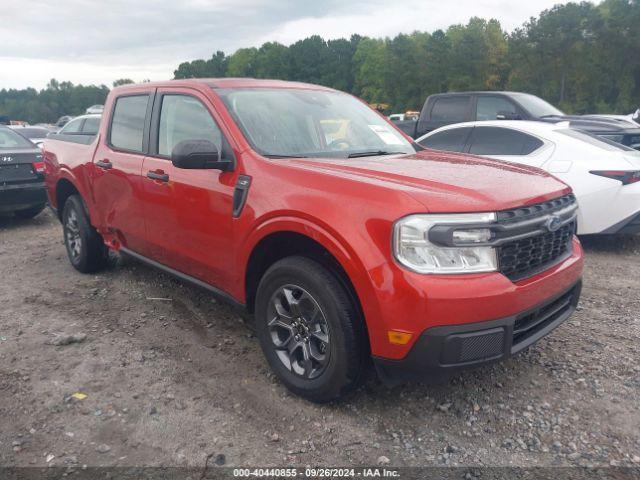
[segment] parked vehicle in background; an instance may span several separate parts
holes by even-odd
[[[393,122],[401,122],[405,121],[405,114],[403,113],[399,114],[392,114],[388,116],[388,119]]]
[[[26,219],[34,217],[44,209],[46,202],[46,195],[44,187],[44,167],[41,150],[30,141],[7,126],[0,126],[0,214],[13,214],[18,217]]]
[[[368,356],[372,357],[381,378],[390,383],[415,374],[430,377],[509,357],[534,343],[572,315],[580,293],[582,250],[574,234],[577,206],[568,186],[543,171],[465,155],[428,151],[407,140],[384,118],[350,95],[320,86],[281,81],[230,79],[183,80],[118,87],[110,92],[99,134],[86,146],[70,135],[49,136],[44,145],[49,200],[62,222],[66,248],[72,265],[81,272],[94,272],[105,265],[107,246],[207,289],[255,314],[256,332],[267,360],[282,382],[294,392],[314,401],[327,401],[343,395],[361,380]]]
[[[52,131],[44,127],[34,126],[11,126],[12,129],[21,135],[28,139],[37,146],[41,147],[45,139]]]
[[[73,117],[71,116],[66,115],[61,117],[57,120],[55,125],[60,128],[67,124]]]
[[[393,122],[415,121],[419,118],[420,112],[414,111],[408,111],[401,114],[393,114],[389,115],[388,119]]]
[[[616,120],[599,116],[569,116],[542,99],[530,94],[515,92],[490,92],[458,92],[432,95],[427,98],[417,122],[399,122],[395,125],[412,137],[418,138],[442,126],[472,121],[511,120],[533,120],[554,123],[569,120],[571,128],[580,129],[604,137],[633,148],[640,148],[640,127]]]
[[[87,108],[85,113],[88,114],[102,114],[104,110],[104,105],[94,105],[88,108]]]
[[[62,128],[56,133],[59,135],[70,135],[87,136],[89,137],[94,136],[98,133],[101,120],[101,115],[97,114],[93,114],[91,115],[84,115],[76,117],[71,120]]]
[[[580,208],[578,214],[578,234],[640,233],[640,152],[585,132],[569,128],[569,122],[551,123],[525,121],[492,121],[465,123],[443,127],[417,139],[418,143],[428,148],[440,150],[474,154],[541,168],[561,179],[572,187]]]
[[[11,123],[9,116],[5,115],[0,115],[0,125],[10,125]]]

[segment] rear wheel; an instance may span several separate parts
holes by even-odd
[[[360,380],[364,369],[366,351],[363,340],[362,322],[345,289],[330,271],[314,261],[303,257],[289,257],[277,262],[266,272],[259,285],[256,301],[256,327],[263,351],[271,367],[283,383],[293,392],[312,401],[325,402],[338,398],[354,388]]]
[[[41,204],[25,209],[18,210],[13,213],[17,218],[24,219],[29,219],[33,218],[39,214],[45,208],[45,204]]]
[[[62,218],[65,244],[69,259],[74,268],[83,273],[89,273],[97,271],[105,267],[108,262],[108,250],[104,243],[102,238],[90,223],[81,198],[77,195],[72,195],[65,201]]]

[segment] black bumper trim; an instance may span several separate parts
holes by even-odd
[[[455,372],[506,359],[522,351],[548,334],[572,315],[579,300],[582,285],[579,281],[571,287],[528,310],[512,316],[494,320],[465,324],[434,327],[425,330],[417,340],[405,358],[400,360],[392,360],[379,357],[372,357],[378,374],[385,384],[392,386],[411,379],[433,380],[437,381],[445,379]]]

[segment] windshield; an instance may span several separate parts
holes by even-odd
[[[415,153],[415,149],[410,142],[371,109],[353,97],[342,93],[299,89],[222,89],[216,90],[252,147],[262,155],[274,157],[344,157],[394,153]]]
[[[552,105],[540,98],[536,96],[528,94],[514,94],[513,98],[520,103],[522,107],[526,110],[533,116],[539,118],[546,116],[564,116],[564,113]]]
[[[12,130],[8,128],[0,128],[0,150],[5,149],[10,149],[14,148],[23,149],[31,149],[35,148],[34,144],[32,143],[24,137],[16,133]]]

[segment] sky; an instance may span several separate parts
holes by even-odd
[[[179,63],[200,58],[208,58],[218,49],[230,54],[239,48],[257,46],[268,41],[278,41],[287,45],[317,33],[326,39],[349,37],[354,33],[374,37],[392,36],[417,30],[430,32],[458,23],[466,23],[473,16],[498,19],[505,30],[511,31],[542,11],[566,0],[457,0],[453,1],[431,0],[143,0],[0,0],[0,88],[44,88],[51,78],[75,83],[111,85],[117,78],[130,78],[135,81],[171,79]]]

